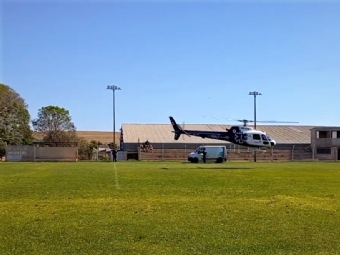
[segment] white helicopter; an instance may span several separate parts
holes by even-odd
[[[169,118],[173,127],[175,135],[173,139],[178,140],[181,134],[196,136],[203,138],[207,138],[226,141],[239,145],[249,147],[260,149],[261,148],[271,148],[276,145],[276,141],[264,132],[250,127],[246,124],[254,122],[253,120],[239,119],[231,119],[241,122],[243,122],[243,126],[232,126],[224,131],[193,130],[189,130],[185,129],[178,125],[171,115]],[[297,123],[299,122],[277,121],[255,121],[261,123]],[[217,119],[222,119],[221,117]]]

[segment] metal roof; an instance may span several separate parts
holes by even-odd
[[[124,143],[137,143],[138,139],[142,143],[148,139],[150,143],[221,143],[221,141],[212,139],[205,139],[198,137],[182,135],[178,140],[174,140],[174,133],[172,133],[173,129],[171,124],[135,124],[123,123],[122,127]],[[311,130],[315,126],[303,126],[273,125],[257,125],[257,129],[265,132],[274,139],[278,143],[288,143],[292,144],[311,143]],[[206,124],[185,124],[184,129],[198,130],[224,131],[234,125]]]
[[[328,126],[326,127],[314,127],[313,130],[320,131],[340,131],[340,127],[338,126]]]

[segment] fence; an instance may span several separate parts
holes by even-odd
[[[8,145],[6,148],[6,161],[78,161],[78,147],[41,147],[25,145]]]
[[[256,154],[256,161],[275,161],[308,160],[314,160],[314,153],[309,146],[301,145],[288,145],[277,147],[273,149],[262,149],[261,151],[257,151],[253,149],[247,147],[235,145],[228,145],[227,148],[227,161],[253,161],[255,152]],[[139,160],[158,161],[187,161],[188,154],[194,150],[188,148],[184,144],[184,148],[172,149],[162,147],[161,149],[154,149],[150,151],[143,151],[140,147],[138,150],[138,156]]]
[[[22,145],[8,145],[6,148],[6,161],[78,161],[78,147],[42,147]],[[317,160],[340,160],[340,149],[334,148],[329,155],[317,154],[316,146],[296,145],[281,145],[268,150],[256,151],[256,157],[257,161],[294,161]],[[138,160],[158,161],[187,161],[188,154],[194,150],[185,145],[181,148],[166,148],[162,147],[145,152],[139,148],[137,152],[133,152]],[[229,145],[227,148],[227,155],[228,161],[253,161],[255,150],[247,147],[234,145]],[[128,152],[124,152],[124,156],[122,160],[129,159]]]

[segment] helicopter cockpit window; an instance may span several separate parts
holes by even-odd
[[[261,136],[258,134],[253,134],[253,139],[256,140],[261,140]]]
[[[267,137],[266,136],[262,134],[261,136],[263,140],[267,141]]]

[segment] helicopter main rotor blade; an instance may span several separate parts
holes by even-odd
[[[256,122],[254,120],[242,119],[229,118],[225,118],[214,116],[202,116],[204,117],[208,117],[216,119],[225,120],[236,121],[244,123],[252,123]],[[300,122],[290,121],[284,121],[268,120],[257,120],[256,123],[298,123]]]
[[[300,122],[290,121],[257,121],[255,122],[264,123],[298,123]]]
[[[239,119],[229,118],[224,118],[216,116],[204,116],[202,117],[207,117],[216,119],[225,120],[237,121]]]

